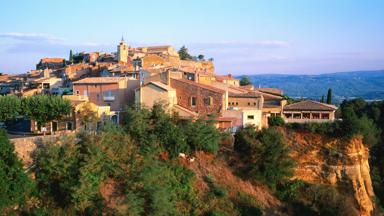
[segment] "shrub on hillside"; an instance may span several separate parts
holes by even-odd
[[[126,121],[125,121],[128,134],[141,144],[141,148],[147,151],[158,151],[166,150],[170,156],[175,157],[181,152],[188,153],[191,151],[200,151],[200,150],[216,154],[219,148],[219,144],[221,136],[218,130],[214,126],[212,120],[199,119],[194,122],[190,120],[182,120],[177,117],[177,115],[171,115],[166,112],[161,104],[155,104],[150,110],[143,108],[127,108]]]
[[[282,134],[272,128],[264,129],[260,131],[256,131],[253,127],[248,127],[236,133],[235,138],[235,150],[240,153],[242,158],[248,164],[246,176],[257,179],[262,181],[269,185],[272,189],[276,189],[276,185],[285,181],[292,176],[293,172],[294,162],[289,155],[289,151],[285,146]]]
[[[356,209],[352,200],[348,199],[346,195],[344,195],[337,190],[334,186],[326,185],[315,184],[313,185],[307,185],[302,188],[301,193],[301,198],[307,202],[312,203],[311,208],[316,212],[321,215],[358,215],[358,211]]]
[[[216,154],[219,151],[220,134],[218,130],[216,129],[211,121],[210,122],[201,118],[194,122],[188,121],[183,127],[187,138],[187,142],[191,149],[195,151],[199,151],[200,150]]]
[[[285,123],[283,118],[279,116],[272,116],[268,118],[268,122],[269,126],[283,126]]]

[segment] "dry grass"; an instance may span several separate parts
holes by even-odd
[[[209,188],[207,184],[204,180],[204,176],[211,176],[214,180],[216,184],[221,186],[227,189],[229,197],[233,199],[237,199],[239,192],[245,193],[252,197],[266,210],[276,212],[280,212],[280,210],[283,206],[281,202],[275,197],[271,193],[265,186],[259,185],[255,185],[236,176],[223,158],[216,157],[212,154],[201,152],[195,152],[195,158],[196,158],[194,162],[188,162],[188,160],[180,158],[180,162],[190,169],[194,171],[196,175],[196,179],[195,186],[198,191],[200,195],[206,192]]]

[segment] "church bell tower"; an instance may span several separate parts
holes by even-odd
[[[128,45],[124,42],[124,38],[122,37],[121,41],[117,47],[117,61],[120,62],[127,63],[128,61]]]

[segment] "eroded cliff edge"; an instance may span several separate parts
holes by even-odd
[[[348,140],[327,138],[320,135],[307,132],[288,131],[284,131],[287,142],[292,151],[292,156],[297,163],[294,178],[302,180],[309,183],[318,184],[327,184],[335,186],[344,193],[354,198],[355,206],[360,215],[370,215],[374,207],[374,194],[370,175],[369,156],[369,150],[363,143],[362,137],[358,136]]]

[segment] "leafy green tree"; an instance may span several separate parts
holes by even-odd
[[[289,151],[285,146],[282,134],[272,128],[264,129],[258,133],[253,127],[248,127],[236,133],[235,138],[235,150],[241,154],[249,165],[247,169],[247,176],[260,180],[266,183],[274,190],[278,184],[288,180],[293,174],[294,161],[292,159],[289,155]]]
[[[31,181],[25,173],[21,162],[18,158],[15,152],[13,144],[9,141],[5,131],[0,129],[0,212],[6,213],[6,208],[12,207],[15,205],[21,204],[24,202],[27,192],[31,189],[32,185]]]
[[[74,140],[67,140],[60,140],[64,144],[60,145],[55,142],[46,143],[44,148],[38,148],[34,157],[36,181],[40,193],[40,197],[42,197],[44,202],[51,202],[50,199],[59,207],[66,207],[70,206],[72,198],[71,195],[74,191],[74,187],[78,184],[80,172],[79,169],[82,158],[80,153],[79,146],[75,145]]]
[[[342,117],[341,128],[341,134],[349,139],[355,135],[362,135],[364,139],[364,143],[369,147],[376,145],[379,141],[379,135],[381,131],[378,129],[373,120],[369,118],[366,114],[363,113],[364,107],[359,101],[348,103],[343,103],[341,106]]]
[[[103,210],[104,206],[102,202],[103,199],[100,193],[101,184],[109,177],[123,178],[127,177],[127,173],[131,173],[131,169],[135,166],[136,156],[137,151],[131,139],[118,127],[110,126],[103,129],[101,133],[96,135],[84,133],[76,137],[69,136],[60,138],[59,140],[47,143],[43,148],[39,148],[34,156],[36,180],[40,198],[44,204],[48,206],[53,204],[53,209],[61,209],[71,211],[71,214],[78,214],[83,215],[86,211],[92,215]],[[77,138],[80,142],[75,142]]]
[[[71,111],[72,107],[69,101],[58,96],[48,95],[40,95],[36,96],[28,97],[22,99],[22,109],[25,116],[32,120],[36,121],[39,127],[40,127],[49,122],[60,118],[65,115],[68,115]]]
[[[205,56],[201,54],[199,54],[198,57],[199,60],[202,61],[205,59]]]
[[[184,46],[182,46],[178,52],[179,56],[181,60],[191,60],[192,58],[193,57],[189,54],[188,49]]]
[[[195,151],[201,151],[201,150],[209,152],[216,154],[218,152],[219,148],[220,135],[219,131],[215,128],[212,121],[208,121],[201,118],[196,121],[192,123],[191,121],[187,122],[184,128],[186,135],[187,142],[191,149]]]
[[[332,89],[330,88],[328,89],[327,98],[327,104],[332,104]]]
[[[189,148],[186,142],[186,137],[181,128],[172,123],[170,119],[164,118],[166,119],[160,119],[155,123],[153,132],[157,139],[161,144],[162,147],[166,149],[171,156],[176,156],[181,152],[189,152]]]
[[[0,96],[0,121],[12,120],[20,116],[21,114],[21,99],[16,96]]]
[[[150,126],[151,120],[151,111],[144,107],[135,106],[131,107],[126,108],[126,114],[124,120],[126,132],[132,137],[139,143],[141,144],[141,149],[146,151],[148,150],[152,150],[153,146],[151,145],[158,145],[152,141],[156,138],[155,137],[151,132],[151,124]]]
[[[243,76],[240,81],[240,85],[242,86],[246,86],[252,84],[250,81],[248,76]]]
[[[283,118],[279,116],[272,116],[268,118],[268,122],[269,126],[283,126],[285,123]]]

